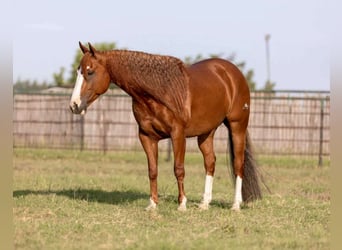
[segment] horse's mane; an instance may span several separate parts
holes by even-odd
[[[185,112],[184,108],[187,96],[188,84],[188,77],[185,66],[181,60],[174,57],[168,56],[154,55],[142,52],[122,50],[115,50],[104,53],[113,58],[109,60],[115,60],[116,68],[123,72],[130,81],[130,88],[138,95],[147,95],[161,103],[173,111],[181,115]]]

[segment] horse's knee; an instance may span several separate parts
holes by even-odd
[[[185,174],[184,165],[182,164],[175,164],[174,171],[174,173],[177,179],[182,178],[184,178]]]
[[[154,180],[157,179],[158,173],[158,172],[157,168],[149,168],[149,178],[150,180]]]

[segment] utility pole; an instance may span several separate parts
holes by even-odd
[[[265,36],[266,52],[266,63],[267,75],[267,79],[266,84],[270,84],[271,83],[271,79],[270,64],[270,56],[269,45],[269,41],[271,37],[270,34],[266,34]]]

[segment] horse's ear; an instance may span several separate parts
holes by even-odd
[[[97,51],[96,50],[91,44],[92,43],[88,43],[90,52],[95,58],[97,56],[95,55]]]
[[[86,47],[79,41],[79,45],[81,50],[83,53],[84,54],[87,52],[89,52],[89,49]]]

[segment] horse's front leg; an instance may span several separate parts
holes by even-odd
[[[151,138],[145,134],[141,131],[139,131],[139,138],[146,154],[148,162],[148,171],[150,183],[150,203],[146,208],[146,210],[152,210],[156,208],[157,207],[158,199],[157,183],[158,169],[157,163],[158,161],[158,141]]]
[[[185,211],[186,209],[186,204],[187,200],[185,195],[184,186],[184,175],[185,177],[184,162],[186,145],[186,141],[185,137],[184,132],[185,131],[181,130],[173,133],[172,133],[171,137],[173,146],[174,156],[174,173],[176,177],[177,180],[179,193],[178,200],[179,205],[178,210],[181,211]]]

